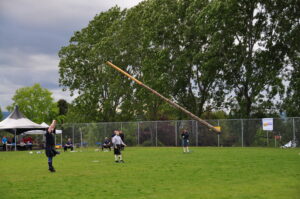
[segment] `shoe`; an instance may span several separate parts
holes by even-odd
[[[56,170],[52,167],[53,168],[49,168],[49,171],[52,172],[56,172]]]
[[[122,160],[118,161],[121,163],[126,163]]]
[[[115,163],[119,163],[120,162],[116,160]]]

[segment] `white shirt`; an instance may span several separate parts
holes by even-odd
[[[112,139],[112,143],[115,145],[121,145],[121,144],[125,145],[120,136],[119,135],[115,135]]]

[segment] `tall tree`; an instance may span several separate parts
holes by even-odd
[[[125,78],[115,74],[118,73],[104,65],[104,61],[112,60],[116,64],[120,63],[119,59],[121,51],[118,47],[119,40],[118,35],[118,30],[126,12],[120,10],[117,6],[109,10],[98,15],[89,23],[88,27],[76,32],[70,40],[70,44],[62,48],[59,53],[60,61],[59,65],[60,81],[60,85],[74,93],[78,93],[79,95],[75,100],[73,104],[74,106],[78,106],[78,109],[83,110],[82,117],[87,121],[114,121],[118,120],[118,110],[120,105],[125,98],[126,94],[130,97],[129,81]]]
[[[57,105],[59,110],[59,115],[66,115],[68,111],[68,102],[66,100],[62,99],[61,99],[57,101]]]
[[[300,108],[300,39],[299,35],[300,31],[300,0],[290,0],[286,1],[281,1],[276,4],[270,4],[270,9],[278,11],[273,13],[272,18],[277,21],[277,32],[281,33],[280,35],[282,39],[283,39],[288,51],[286,59],[286,66],[287,74],[285,79],[288,84],[287,89],[286,97],[285,97],[282,109],[286,111],[288,116],[299,116]]]
[[[38,123],[47,122],[51,123],[50,122],[57,116],[58,112],[57,104],[55,103],[53,98],[51,97],[52,93],[48,90],[44,88],[41,87],[40,84],[35,84],[31,87],[24,87],[16,90],[15,94],[12,99],[14,101],[12,105],[7,107],[7,110],[12,111],[14,110],[15,105],[18,105],[21,112],[28,118]]]
[[[232,91],[231,98],[228,99],[231,104],[231,109],[235,111],[237,116],[244,117],[251,117],[257,107],[262,106],[269,108],[274,104],[273,100],[275,96],[283,92],[282,75],[287,48],[283,41],[280,37],[280,33],[276,31],[276,21],[270,20],[271,14],[275,10],[268,10],[266,2],[269,1],[257,0],[249,1],[245,0],[239,1],[233,0],[225,1],[217,0],[211,2],[201,16],[202,22],[209,33],[212,42],[217,43],[222,52],[222,56],[225,59],[224,66],[225,81]]]
[[[3,114],[0,106],[0,122],[3,118]]]

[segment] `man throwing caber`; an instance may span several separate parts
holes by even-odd
[[[46,135],[45,133],[46,141],[46,146],[45,151],[47,158],[48,156],[48,161],[49,171],[51,172],[55,172],[55,170],[52,164],[52,160],[55,155],[60,153],[55,150],[55,144],[54,135],[56,130],[55,128],[56,124],[56,120],[53,120],[52,124],[46,130]]]

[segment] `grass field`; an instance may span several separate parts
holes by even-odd
[[[50,173],[47,169],[47,160],[44,153],[42,154],[24,152],[0,152],[0,199],[13,198],[116,198],[120,199],[127,198],[135,199],[136,198],[189,199],[193,198],[198,199],[252,199],[256,198],[261,199],[300,199],[300,149],[248,148],[191,148],[192,152],[188,154],[183,154],[181,148],[133,148],[127,147],[124,152],[125,163],[114,163],[112,152],[96,152],[91,148],[76,152],[64,152],[53,159],[57,173]]]

